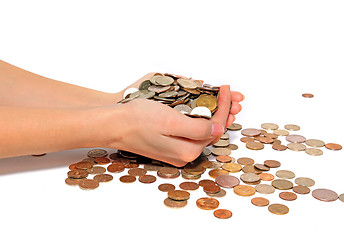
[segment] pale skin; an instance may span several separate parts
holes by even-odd
[[[234,122],[236,114],[241,111],[240,102],[245,98],[240,92],[230,91],[229,85],[224,85],[220,88],[217,111],[210,120],[190,118],[167,106],[157,102],[141,99],[137,99],[125,104],[116,104],[123,96],[124,91],[132,86],[137,88],[142,81],[150,78],[154,73],[147,74],[120,92],[114,93],[108,93],[94,90],[50,79],[24,70],[0,60],[0,124],[1,128],[0,141],[0,158],[53,152],[78,148],[92,148],[101,147],[126,150],[168,163],[180,167],[193,160],[199,155],[206,146],[218,140],[228,126]],[[230,109],[230,100],[233,104]]]

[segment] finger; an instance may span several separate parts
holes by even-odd
[[[234,115],[230,114],[227,120],[226,127],[228,127],[235,121],[236,117]]]
[[[239,113],[242,109],[242,107],[239,103],[235,102],[232,102],[232,106],[230,112],[230,114],[235,115]]]
[[[212,120],[214,122],[216,122],[220,124],[224,127],[226,125],[226,121],[228,117],[229,114],[231,101],[229,100],[231,99],[230,92],[230,87],[227,85],[223,85],[225,86],[221,86],[220,89],[218,97],[218,108],[215,114],[213,115]]]
[[[231,95],[233,103],[234,102],[240,102],[244,100],[245,99],[244,95],[239,92],[235,91],[231,91]]]

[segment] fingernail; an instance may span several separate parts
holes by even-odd
[[[212,126],[212,131],[211,135],[214,136],[219,136],[223,134],[224,132],[224,127],[221,125],[217,123],[213,123]]]

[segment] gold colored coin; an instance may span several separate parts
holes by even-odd
[[[290,143],[287,145],[288,149],[295,151],[304,151],[306,150],[306,146],[304,144],[300,143]]]
[[[251,199],[251,203],[256,206],[265,206],[269,205],[269,200],[265,198],[261,197],[256,197]]]
[[[224,147],[222,148],[227,147],[228,147],[230,143],[228,140],[224,140],[220,139],[219,141],[213,144],[213,147]]]
[[[215,178],[216,178],[221,175],[228,175],[229,173],[228,171],[221,169],[213,169],[208,172],[208,173],[210,177]]]
[[[300,126],[293,124],[288,124],[284,126],[285,129],[291,131],[296,131],[300,130]]]
[[[240,196],[250,196],[254,195],[256,191],[255,188],[251,187],[252,186],[242,185],[238,185],[233,188],[235,194],[239,195]]]
[[[264,144],[260,142],[247,142],[246,145],[247,148],[253,150],[260,150],[264,148]]]
[[[252,165],[256,162],[251,158],[244,157],[240,158],[236,161],[240,164],[243,165]]]
[[[295,179],[295,183],[302,186],[311,187],[315,185],[315,181],[313,179],[305,177],[299,177]]]
[[[219,201],[213,198],[201,198],[196,201],[197,208],[198,206],[200,209],[207,210],[213,210],[217,208],[218,208],[219,204]]]
[[[280,129],[276,129],[278,130],[274,130],[273,133],[278,135],[279,136],[285,136],[289,135],[289,132],[286,130]]]
[[[295,173],[291,172],[293,171],[285,170],[280,170],[275,173],[277,177],[285,179],[291,179],[295,177]]]
[[[275,179],[277,180],[273,180],[271,184],[273,184],[271,185],[277,189],[282,190],[288,190],[293,188],[293,183],[287,180],[283,179]]]
[[[274,214],[281,215],[287,214],[289,212],[289,208],[286,206],[282,204],[271,204],[268,208],[269,211]]]
[[[323,140],[313,139],[309,139],[305,141],[305,144],[311,147],[321,147],[325,146],[325,142],[321,141]]]
[[[216,96],[213,95],[203,94],[199,96],[196,102],[196,106],[198,107],[202,106],[207,107],[212,113],[217,107],[217,100]]]
[[[241,125],[237,123],[232,123],[227,129],[231,131],[238,131],[242,129],[242,125]]]
[[[232,163],[224,163],[222,166],[223,169],[232,173],[235,173],[241,171],[242,168],[240,164],[234,163],[230,162]]]
[[[268,184],[258,184],[255,188],[256,191],[262,194],[271,194],[275,192],[275,188],[272,186]]]
[[[260,125],[262,126],[261,127],[266,130],[275,130],[279,128],[280,127],[276,124],[272,123],[264,123]]]
[[[309,148],[305,149],[305,152],[308,154],[312,156],[319,156],[323,154],[323,151],[321,149],[313,148]]]

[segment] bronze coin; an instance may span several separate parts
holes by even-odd
[[[292,131],[296,131],[300,130],[300,126],[293,124],[288,124],[283,127],[286,129]]]
[[[156,177],[152,175],[144,175],[139,177],[139,181],[142,183],[146,183],[147,184],[152,183],[156,181]]]
[[[86,178],[88,175],[88,171],[79,169],[75,169],[77,170],[72,170],[67,173],[68,177],[71,178]]]
[[[212,154],[216,156],[223,155],[229,155],[231,154],[231,150],[229,148],[225,148],[219,147],[217,148],[213,148],[211,151]]]
[[[261,130],[253,128],[249,128],[247,129],[243,129],[241,132],[242,135],[249,137],[253,137],[257,136],[261,134]]]
[[[175,186],[173,184],[165,183],[164,184],[160,184],[158,187],[159,190],[163,192],[167,192],[171,191],[175,189]]]
[[[85,161],[83,162],[79,162],[75,164],[75,168],[78,169],[88,170],[89,169],[93,167],[93,164],[90,162]]]
[[[277,180],[273,180],[271,184],[273,184],[271,185],[277,189],[282,190],[288,190],[293,188],[293,183],[287,180],[283,179],[275,179]]]
[[[275,145],[273,144],[280,145],[281,145],[282,141],[281,143],[281,140],[277,139],[274,139],[274,142],[271,144]]]
[[[199,188],[199,187],[198,183],[193,182],[189,181],[188,182],[184,182],[180,183],[179,187],[184,190],[195,190]]]
[[[260,181],[260,177],[257,174],[253,173],[245,173],[241,175],[240,178],[243,182],[248,183],[252,183]]]
[[[229,173],[228,171],[221,169],[213,169],[208,172],[208,173],[210,177],[215,178],[216,178],[221,175],[228,175]]]
[[[232,212],[226,209],[218,209],[213,212],[214,216],[220,219],[227,219],[231,217],[232,217]]]
[[[213,198],[209,198],[205,197],[207,198],[199,198],[196,202],[197,207],[201,208],[199,209],[208,210],[213,210],[217,208],[218,208],[219,204],[219,201]]]
[[[291,179],[295,177],[295,173],[291,172],[293,171],[285,170],[280,170],[276,172],[275,175],[280,178],[287,179]]]
[[[190,195],[190,193],[186,191],[182,190],[172,190],[168,192],[168,197],[173,200],[180,201],[181,201],[189,199]]]
[[[254,138],[250,137],[244,137],[240,138],[240,141],[246,143],[250,142],[254,142]]]
[[[256,168],[252,165],[245,165],[242,169],[243,172],[246,173],[254,173],[258,174],[262,173],[262,171]]]
[[[128,175],[124,175],[120,177],[119,180],[123,183],[132,183],[136,181],[136,177],[134,176]]]
[[[96,175],[92,178],[98,182],[108,182],[112,180],[113,180],[113,176],[109,174],[100,174]]]
[[[205,168],[200,164],[192,164],[188,163],[183,169],[188,173],[193,174],[191,175],[196,175],[203,174],[205,172]]]
[[[256,206],[265,206],[269,205],[269,200],[265,198],[261,197],[256,197],[251,199],[251,203]]]
[[[239,158],[237,161],[237,163],[238,163],[242,165],[253,165],[255,162],[253,159],[245,157],[241,157],[243,158]]]
[[[261,128],[262,128],[266,130],[275,130],[279,128],[280,127],[276,124],[272,123],[263,123],[262,125],[261,123]]]
[[[279,195],[280,198],[287,201],[292,201],[297,199],[297,195],[295,193],[291,192],[281,192]]]
[[[192,174],[191,174],[187,172],[183,169],[181,169],[181,172],[182,178],[189,180],[195,180],[200,178],[201,176],[201,174],[196,175]]]
[[[223,189],[222,188],[219,192],[215,193],[211,194],[213,193],[206,193],[207,196],[212,197],[218,198],[219,197],[224,197],[226,195],[226,191]]]
[[[109,164],[110,163],[110,159],[109,159],[105,157],[97,157],[93,160],[98,164],[102,165]]]
[[[233,190],[234,190],[234,193],[240,196],[250,196],[254,195],[256,191],[253,187],[245,185],[238,185],[236,186],[235,186]]]
[[[95,180],[91,179],[81,179],[79,183],[79,187],[84,190],[91,190],[95,189],[99,186],[99,182]]]
[[[155,171],[155,172],[159,170],[162,166],[161,165],[153,164],[144,164],[144,169],[147,171]]]
[[[171,198],[167,198],[164,200],[164,204],[168,207],[173,208],[181,208],[186,206],[187,204],[187,200],[182,201],[178,201],[170,199]]]
[[[229,148],[231,150],[237,150],[238,148],[239,147],[235,144],[228,144],[230,145],[226,148]]]
[[[312,196],[317,199],[323,201],[327,202],[334,201],[338,199],[338,194],[335,192],[331,190],[327,189],[316,189],[312,191]]]
[[[101,174],[106,172],[106,169],[104,167],[100,166],[95,166],[90,169],[88,169],[89,174]]]
[[[278,130],[274,130],[273,133],[279,136],[285,136],[289,135],[289,132],[286,130],[280,129],[276,129]]]
[[[210,193],[213,194],[217,193],[222,189],[217,185],[207,185],[203,187],[203,191],[206,193]]]
[[[128,170],[128,175],[137,176],[142,176],[146,174],[148,172],[144,169],[140,168],[130,168],[132,169]]]
[[[274,139],[273,138],[260,135],[261,136],[257,136],[254,138],[255,140],[260,142],[264,144],[270,144],[274,142]]]
[[[289,208],[286,206],[282,204],[271,204],[268,208],[269,211],[274,214],[281,215],[287,214],[289,212]]]
[[[228,128],[227,126],[227,129],[233,131],[237,131],[242,129],[242,126],[240,124],[236,123],[232,123]]]
[[[110,164],[107,168],[108,171],[112,173],[118,173],[124,171],[124,167],[125,168],[123,163],[114,163]]]
[[[232,157],[225,155],[220,155],[216,157],[216,159],[218,162],[225,163],[232,162]]]
[[[72,163],[74,164],[69,165],[69,169],[72,170],[76,170],[76,163]]]
[[[278,136],[277,134],[269,133],[264,133],[264,136],[267,137],[271,138],[275,141],[274,142],[277,140]]]
[[[240,181],[237,177],[233,176],[225,175],[221,175],[217,177],[215,181],[219,186],[226,188],[232,188],[238,185],[239,185]]]
[[[199,184],[199,186],[203,187],[207,185],[215,185],[216,184],[215,181],[207,179],[202,179],[204,180],[200,180],[198,184]]]
[[[315,181],[313,179],[305,177],[299,177],[295,179],[295,183],[302,186],[311,187],[315,185]]]
[[[288,149],[289,149],[293,151],[304,151],[306,150],[306,146],[304,144],[300,143],[290,143],[287,145]]]
[[[106,154],[108,154],[106,150],[102,149],[94,149],[90,150],[87,154],[88,157],[104,157],[108,155]]]
[[[333,143],[329,143],[325,144],[325,146],[327,149],[334,150],[341,150],[342,148],[343,147],[339,144]]]
[[[310,193],[310,189],[309,188],[305,186],[300,186],[300,185],[298,186],[294,186],[292,190],[296,193],[301,194],[306,194]]]
[[[225,163],[220,167],[225,170],[232,173],[240,172],[242,168],[243,167],[239,164],[235,163]]]
[[[264,165],[265,165],[271,168],[276,168],[281,166],[281,163],[279,161],[273,160],[266,160],[265,162],[264,160]]]
[[[73,186],[78,185],[81,179],[69,178],[69,177],[65,179],[65,183],[68,185]]]
[[[268,173],[262,173],[260,174],[259,175],[260,179],[263,181],[271,181],[275,179],[275,178],[272,174]]]
[[[273,149],[279,151],[283,151],[287,149],[287,146],[280,144],[273,144],[272,147]]]
[[[264,144],[260,142],[248,142],[247,144],[246,142],[246,146],[248,149],[255,150],[262,150],[264,148]]]
[[[255,188],[256,191],[262,194],[271,194],[275,192],[275,188],[272,186],[268,184],[258,184]]]
[[[302,97],[307,98],[312,98],[315,96],[313,94],[309,93],[304,93],[303,92]]]
[[[125,169],[126,168],[130,168],[130,169],[134,168],[138,168],[139,166],[139,164],[138,163],[130,162],[131,163],[124,164]]]
[[[176,178],[180,176],[180,172],[178,168],[170,167],[164,167],[160,168],[157,172],[157,175],[162,178]]]
[[[270,167],[269,167],[264,164],[255,164],[254,167],[262,171],[269,171],[270,169]]]

